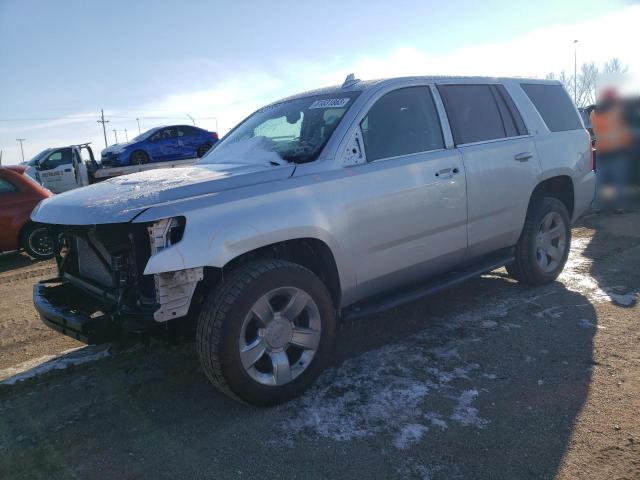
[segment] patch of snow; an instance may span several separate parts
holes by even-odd
[[[450,418],[464,426],[474,426],[482,429],[488,425],[489,421],[485,419],[478,417],[478,410],[470,404],[478,397],[478,391],[474,389],[470,390],[467,390],[462,393],[457,400],[457,404],[453,413]]]
[[[420,441],[424,434],[430,430],[425,425],[412,423],[404,426],[394,440],[393,443],[395,447],[401,450],[405,450]]]
[[[424,413],[424,418],[430,421],[432,425],[432,426],[437,427],[444,431],[448,428],[448,427],[447,423],[443,420],[441,415],[437,413],[433,412],[429,412],[425,414]]]
[[[267,137],[262,136],[258,136],[231,143],[224,141],[207,155],[200,160],[199,164],[248,164],[253,165],[260,164],[269,166],[273,164],[282,165],[287,163],[275,150],[275,142]]]
[[[96,347],[92,346],[81,347],[64,351],[59,355],[49,355],[27,361],[15,366],[0,371],[0,385],[13,385],[18,382],[37,377],[55,370],[63,370],[73,366],[95,361],[110,356],[109,344]]]
[[[491,320],[487,320],[480,323],[481,327],[487,329],[494,328],[499,324],[495,321]]]

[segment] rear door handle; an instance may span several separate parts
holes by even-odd
[[[516,154],[514,158],[518,161],[520,162],[524,162],[529,160],[533,155],[532,153],[528,152],[523,152]]]

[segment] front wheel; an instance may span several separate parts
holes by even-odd
[[[554,281],[561,273],[567,260],[571,243],[571,231],[569,214],[564,204],[555,198],[547,197],[533,198],[527,214],[524,228],[516,248],[515,261],[506,266],[508,273],[517,280],[532,285],[543,285]]]
[[[147,153],[143,151],[136,151],[132,153],[130,160],[130,164],[133,165],[141,165],[149,163],[149,157]]]
[[[206,300],[199,318],[196,341],[199,358],[206,375],[213,384],[224,393],[236,399],[258,405],[272,405],[284,402],[301,394],[317,377],[323,369],[329,357],[335,332],[335,315],[332,300],[324,284],[314,273],[298,264],[277,260],[255,262],[238,270]]]
[[[29,223],[22,232],[22,246],[30,257],[40,260],[46,260],[52,258],[54,255],[53,239],[51,231],[45,225],[34,223]]]

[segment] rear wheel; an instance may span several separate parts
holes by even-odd
[[[532,285],[542,285],[554,281],[561,273],[567,260],[570,248],[571,240],[570,218],[565,205],[557,199],[548,197],[533,198],[526,219],[524,228],[516,248],[516,257],[514,262],[506,266],[508,273],[517,280]]]
[[[54,251],[53,238],[49,228],[44,225],[35,223],[29,223],[24,229],[22,233],[22,246],[27,253],[33,258],[40,260],[46,260],[52,258],[54,255]]]
[[[210,142],[208,142],[198,147],[197,152],[197,157],[200,158],[202,157],[211,149],[212,145]]]
[[[286,401],[302,393],[319,375],[328,359],[335,333],[335,314],[331,298],[324,284],[314,273],[299,265],[284,261],[271,260],[254,263],[238,270],[206,300],[199,318],[196,342],[200,361],[209,380],[220,390],[231,397],[257,405],[272,405]]]
[[[130,158],[130,164],[133,165],[140,165],[149,163],[149,158],[147,153],[143,151],[137,151],[133,152]]]

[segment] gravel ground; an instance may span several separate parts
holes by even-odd
[[[0,461],[0,478],[338,478],[517,479],[540,478],[639,479],[640,471],[640,307],[635,301],[640,285],[640,212],[617,215],[589,215],[575,228],[572,253],[564,274],[552,286],[530,289],[511,281],[501,269],[430,298],[344,326],[338,338],[334,364],[305,396],[280,407],[269,409],[250,408],[227,400],[206,382],[191,344],[170,345],[156,341],[127,348],[89,347],[58,355],[81,345],[41,326],[29,301],[33,281],[51,274],[51,263],[32,263],[19,254],[0,256],[0,381]]]

